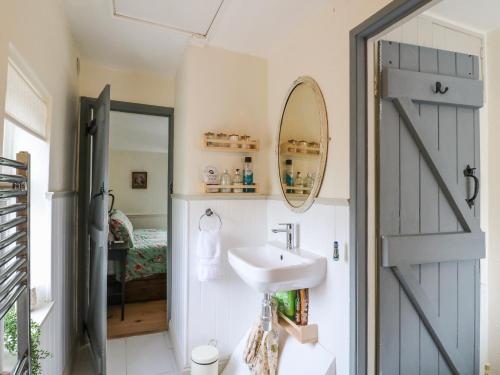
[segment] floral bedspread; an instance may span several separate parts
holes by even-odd
[[[127,260],[126,273],[126,281],[145,278],[154,274],[166,273],[167,267],[167,232],[156,229],[134,229],[133,234],[132,247],[129,251]],[[115,264],[115,271],[118,281],[121,277],[119,264]]]

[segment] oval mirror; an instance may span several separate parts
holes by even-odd
[[[300,77],[292,85],[285,99],[282,113],[278,139],[278,162],[281,190],[286,203],[294,212],[303,212],[310,208],[320,190],[325,169],[328,146],[328,124],[326,108],[323,96],[317,82],[309,77]]]

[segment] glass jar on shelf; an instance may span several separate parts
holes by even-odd
[[[312,190],[314,183],[314,179],[312,175],[312,173],[308,172],[306,177],[304,180],[304,185],[305,191],[304,189],[304,194],[310,194],[308,193]]]
[[[235,169],[235,172],[233,178],[233,184],[238,185],[242,185],[243,183],[243,177],[240,169]],[[236,187],[232,189],[234,193],[243,193],[243,188],[236,188]]]
[[[232,185],[232,180],[230,174],[229,175],[227,168],[223,173],[220,178],[220,183],[221,187],[220,191],[223,193],[230,193],[232,192],[232,188],[229,186]]]
[[[302,194],[303,192],[303,190],[302,190],[304,182],[301,172],[297,172],[296,177],[294,183],[294,188],[295,186],[294,193],[297,194]]]

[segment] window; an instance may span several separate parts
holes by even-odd
[[[44,98],[31,82],[22,74],[12,61],[9,61],[7,73],[7,87],[5,109],[8,119],[17,126],[22,127],[40,137],[46,139],[48,112],[47,98]]]
[[[30,225],[31,263],[31,287],[36,289],[36,297],[32,299],[39,305],[51,300],[51,203],[48,198],[49,156],[50,147],[47,141],[49,110],[49,95],[42,95],[43,91],[34,84],[35,80],[30,80],[13,61],[9,60],[7,75],[3,147],[3,153],[5,157],[15,159],[18,151],[28,151],[31,156],[31,184],[30,188],[31,200],[30,212],[31,216]]]

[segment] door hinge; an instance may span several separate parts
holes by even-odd
[[[373,81],[374,87],[374,97],[377,99],[379,99],[380,95],[379,80],[380,75],[381,73],[379,71],[378,73],[374,75],[374,83]]]
[[[102,198],[100,199],[104,199],[104,195],[106,194],[106,190],[104,186],[104,183],[102,183],[99,189],[99,192],[93,195],[92,198],[92,199],[100,197]]]
[[[87,123],[87,134],[94,135],[95,135],[97,128],[97,124],[96,119],[93,119],[88,122]]]

